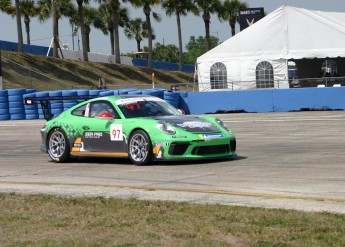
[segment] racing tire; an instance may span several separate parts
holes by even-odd
[[[66,134],[62,129],[58,128],[55,128],[49,133],[47,141],[47,148],[48,154],[51,159],[56,162],[61,163],[68,161],[70,158],[70,146],[69,141]]]
[[[147,133],[141,130],[135,130],[131,135],[129,139],[128,147],[128,151],[130,159],[135,165],[141,166],[146,165],[152,161],[152,146],[150,138]]]

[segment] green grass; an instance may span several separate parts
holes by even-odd
[[[144,201],[133,199],[128,200],[84,197],[80,198],[43,195],[23,195],[13,194],[0,194],[0,246],[345,246],[345,215],[326,213],[311,213],[288,210],[252,208],[218,205],[203,205],[162,201]]]
[[[66,60],[15,52],[9,52],[1,51],[4,58],[2,62],[3,72],[3,80],[5,89],[22,87],[27,88],[31,87],[35,88],[39,91],[65,89],[78,88],[95,89],[99,84],[99,79],[104,78],[109,89],[130,88],[130,87],[141,88],[152,88],[152,72],[154,72],[157,84],[155,86],[158,88],[170,89],[171,85],[180,84],[181,90],[190,89],[183,86],[186,83],[193,83],[193,74],[184,73],[176,71],[150,70],[146,68],[126,65],[112,64],[106,64]]]

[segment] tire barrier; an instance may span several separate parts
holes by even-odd
[[[133,91],[128,91],[128,95],[142,95],[142,90],[131,90]]]
[[[24,104],[23,99],[23,95],[26,94],[26,89],[22,88],[18,88],[20,89],[9,89],[7,90],[8,94],[8,101],[9,107],[8,107],[11,121],[12,120],[22,120],[26,119],[25,112]]]
[[[131,88],[129,89],[120,89],[119,91],[119,95],[127,95],[128,93],[129,92],[134,90],[138,90],[136,89]]]
[[[53,115],[53,117],[55,117],[61,114],[64,110],[64,106],[62,101],[52,101],[49,106]],[[62,91],[49,91],[49,96],[51,97],[55,97],[62,96]]]
[[[8,94],[7,90],[0,90],[0,120],[10,120],[9,105],[8,98]]]
[[[101,92],[105,91],[103,90],[89,90],[89,95],[92,96],[99,96]]]
[[[164,98],[164,92],[167,90],[163,89],[149,89],[147,90],[143,90],[142,93],[143,95],[147,95],[154,96],[158,97],[162,99]]]
[[[78,100],[64,100],[63,103],[63,109],[64,111],[70,108],[79,103]],[[78,96],[77,91],[75,90],[64,90],[66,91],[62,91],[62,96],[67,96],[65,97],[72,96]]]
[[[110,90],[108,91],[99,92],[101,93],[98,95],[103,97],[104,96],[108,96],[119,95],[119,90]]]
[[[38,109],[38,105],[36,101],[35,104],[31,105],[24,105],[25,113],[25,118],[28,119],[32,120],[33,119],[38,119],[39,117]],[[26,89],[26,94],[23,95],[23,100],[28,97],[35,97],[36,95],[36,90],[34,89],[28,89],[27,91]]]
[[[39,118],[40,119],[44,119],[44,116],[41,104],[37,102],[36,102],[38,110]],[[36,95],[36,97],[47,97],[49,96],[49,92],[37,92]]]
[[[40,102],[37,102],[33,105],[24,105],[24,99],[28,97],[35,97],[74,96],[100,96],[123,95],[129,94],[132,95],[146,95],[155,96],[164,99],[177,108],[179,105],[179,93],[168,91],[164,89],[143,89],[145,90],[131,88],[116,90],[74,90],[52,91],[38,92],[34,89],[26,89],[21,88],[17,89],[0,90],[0,120],[9,120],[32,119],[44,119],[44,114]],[[63,101],[53,101],[49,102],[50,112],[56,117],[64,111],[85,100],[65,100]]]
[[[164,100],[171,104],[172,105],[176,108],[180,107],[179,106],[179,103],[180,93],[176,92],[169,91],[165,91],[164,94]]]

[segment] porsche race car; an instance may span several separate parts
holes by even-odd
[[[65,111],[58,116],[49,120],[41,130],[42,145],[41,150],[47,153],[52,160],[58,162],[66,162],[73,156],[128,157],[135,165],[145,165],[155,160],[175,160],[200,159],[230,157],[236,154],[236,140],[234,135],[220,119],[209,116],[201,116],[185,115],[165,101],[158,97],[139,95],[122,95],[118,96],[110,96],[91,99],[78,104]]]

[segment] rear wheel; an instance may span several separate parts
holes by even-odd
[[[51,159],[57,162],[66,162],[70,157],[70,147],[69,142],[65,133],[62,129],[58,128],[54,128],[50,133],[48,137],[48,153]]]
[[[152,148],[151,141],[147,133],[141,130],[136,130],[131,136],[129,140],[129,148],[128,146],[130,160],[135,164],[138,165],[145,165],[152,161]]]

